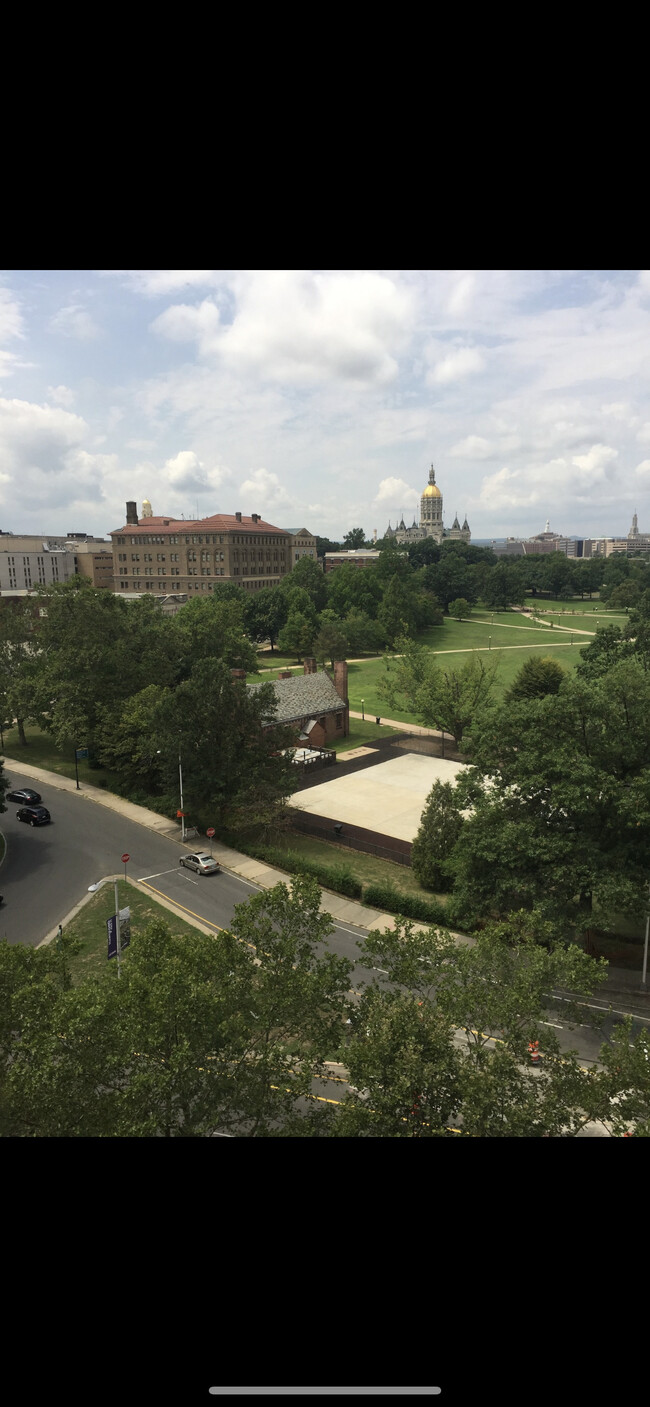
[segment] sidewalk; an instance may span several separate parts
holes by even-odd
[[[81,801],[92,801],[104,806],[149,829],[187,849],[189,842],[182,842],[181,827],[156,813],[127,801],[103,789],[86,784],[77,792],[75,780],[24,763],[14,758],[5,757],[5,766],[46,785],[76,794]],[[329,890],[323,889],[319,911],[329,913],[336,922],[359,928],[361,935],[372,929],[384,931],[394,928],[395,916],[381,912]],[[267,889],[281,882],[290,883],[294,876],[212,840],[212,852],[223,868],[234,875]],[[453,937],[460,945],[475,946],[475,940],[465,935],[453,933]],[[415,931],[426,931],[430,925],[414,922]],[[46,941],[51,941],[58,929],[58,925],[47,937]],[[82,899],[81,904],[89,901],[91,894]],[[70,919],[68,914],[61,920],[64,924]]]

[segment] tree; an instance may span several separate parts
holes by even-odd
[[[366,536],[363,528],[354,528],[344,535],[343,542],[345,547],[349,550],[361,549],[365,546]]]
[[[344,626],[348,644],[348,649],[351,656],[361,653],[379,653],[386,643],[385,633],[380,624],[374,620],[365,612],[353,609],[345,617]]]
[[[189,677],[195,664],[207,659],[221,660],[229,668],[245,668],[249,673],[257,669],[257,655],[246,632],[246,596],[240,587],[234,587],[236,595],[223,598],[217,593],[203,597],[193,597],[169,622],[177,660],[177,679],[181,680]]]
[[[551,657],[531,656],[522,665],[505,697],[506,701],[531,698],[557,693],[562,682],[566,675],[566,671],[557,660]]]
[[[450,616],[459,621],[469,618],[471,614],[471,607],[468,601],[464,597],[460,597],[450,603],[449,610]]]
[[[598,630],[596,635],[580,653],[580,661],[576,666],[575,675],[584,679],[596,679],[601,677],[622,660],[635,654],[633,645],[626,641],[619,626],[609,625]]]
[[[397,576],[392,576],[384,590],[382,602],[377,614],[378,621],[389,643],[394,643],[399,637],[412,632],[417,626],[418,610],[411,584]]]
[[[523,604],[525,599],[525,593],[521,578],[520,573],[515,563],[501,561],[491,569],[485,580],[483,591],[483,601],[488,609],[504,610],[511,605]]]
[[[181,749],[185,811],[203,831],[207,826],[238,832],[275,826],[285,801],[295,787],[291,761],[282,753],[292,740],[288,730],[274,725],[277,701],[273,685],[267,682],[247,688],[243,680],[234,679],[223,661],[208,659],[195,665],[190,676],[173,691],[162,695],[155,723],[155,738],[161,750],[160,769],[163,802],[169,810],[176,810],[178,791],[178,756]]]
[[[329,659],[333,670],[335,660],[346,660],[348,653],[348,643],[344,624],[332,611],[324,610],[319,617],[319,631],[314,641],[313,648],[316,658],[325,661]]]
[[[547,1020],[546,995],[559,986],[587,999],[604,979],[606,963],[596,963],[575,947],[541,946],[529,915],[520,913],[506,925],[490,925],[472,946],[457,943],[449,934],[416,928],[399,918],[393,931],[373,932],[360,944],[369,966],[381,967],[398,992],[370,983],[352,1009],[352,1037],[345,1057],[352,1085],[332,1131],[347,1136],[452,1137],[454,1128],[472,1137],[573,1137],[595,1118],[617,1133],[630,1117],[643,1119],[638,1132],[646,1132],[650,1098],[647,1032],[631,1048],[625,1037],[600,1051],[603,1070],[585,1071],[575,1052],[563,1052]],[[563,1020],[571,1026],[583,1022],[585,1009],[575,1001],[563,1005]],[[544,1056],[541,1069],[532,1067],[528,1054],[529,1042],[537,1040]],[[623,1109],[611,1102],[623,1098]]]
[[[313,1078],[327,1073],[323,1062],[339,1040],[352,963],[331,953],[315,955],[334,928],[329,915],[319,913],[320,891],[313,879],[295,878],[291,892],[282,884],[235,908],[234,932],[225,930],[216,938],[197,932],[176,936],[159,920],[132,936],[119,981],[83,982],[75,989],[60,989],[61,957],[50,948],[35,950],[0,944],[0,1020],[2,1096],[0,1100],[0,1134],[18,1136],[209,1137],[226,1129],[246,1137],[319,1134],[331,1112],[315,1101],[304,1110],[298,1106],[311,1092]]]
[[[19,741],[22,746],[27,746],[25,723],[35,716],[35,695],[34,690],[37,679],[34,636],[34,623],[31,605],[3,602],[0,608],[0,706],[3,712],[3,719],[16,719]]]
[[[364,612],[375,620],[383,597],[383,587],[375,566],[359,569],[345,562],[326,577],[328,588],[328,605],[340,618],[345,618],[350,610],[356,609]]]
[[[285,594],[277,587],[249,593],[246,597],[244,612],[245,625],[251,639],[259,643],[269,640],[272,654],[280,630],[288,618],[288,607]]]
[[[429,566],[425,569],[425,585],[436,597],[446,613],[451,601],[462,597],[472,604],[477,600],[474,569],[467,564],[463,558],[454,553],[444,553],[437,564]]]
[[[127,700],[100,711],[98,754],[101,764],[118,773],[122,782],[131,790],[137,789],[151,796],[160,794],[162,787],[161,764],[158,746],[160,740],[160,711],[171,691],[156,684],[151,684]]]
[[[478,718],[471,731],[472,768],[458,780],[459,796],[472,811],[460,833],[450,861],[456,874],[453,898],[456,922],[469,923],[522,908],[538,910],[568,937],[592,925],[596,909],[598,927],[612,929],[618,914],[636,915],[642,907],[650,841],[650,740],[646,723],[650,712],[650,675],[639,661],[630,658],[612,667],[603,678],[587,679],[567,675],[557,693],[493,707]]]
[[[306,614],[293,608],[289,613],[287,621],[280,631],[278,637],[278,643],[280,650],[296,657],[299,663],[311,650],[316,627]]]
[[[327,552],[336,552],[340,550],[341,544],[322,537],[316,536],[316,548],[318,557],[323,559]]]
[[[455,788],[452,784],[437,781],[434,785],[427,798],[416,837],[412,844],[411,863],[415,876],[425,888],[442,893],[452,888],[453,874],[447,863],[452,854],[464,820],[458,801]]]
[[[415,711],[423,726],[439,728],[453,736],[457,746],[461,746],[464,733],[491,698],[498,669],[497,656],[488,663],[473,653],[463,666],[440,668],[432,651],[402,639],[396,643],[401,656],[394,661],[387,660],[387,676],[377,685],[377,692],[394,708]]]
[[[609,606],[616,608],[626,608],[635,606],[639,601],[641,594],[641,588],[637,581],[630,580],[622,582],[612,590],[609,600]]]
[[[279,589],[288,596],[289,601],[294,604],[293,591],[298,588],[307,593],[311,606],[315,612],[321,611],[327,605],[328,591],[328,583],[327,578],[318,562],[308,557],[301,557],[291,571],[283,578]]]

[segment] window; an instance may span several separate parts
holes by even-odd
[[[178,562],[179,560],[179,554],[177,553],[171,553],[170,556],[170,561],[174,562]]]
[[[143,560],[146,562],[150,562],[154,559],[153,558],[151,553],[144,553],[143,556]]]
[[[135,576],[139,576],[140,574],[140,568],[134,568],[133,571],[133,575]]]
[[[166,576],[166,569],[163,567],[159,567],[158,570],[158,576]]]
[[[140,558],[138,554],[131,553],[131,561],[134,562],[139,562]]]
[[[151,567],[146,567],[145,566],[144,571],[145,576],[151,576],[153,573],[153,568]]]
[[[342,715],[339,711],[336,716],[336,729],[342,729],[343,725],[343,720]]]
[[[165,554],[157,553],[157,561],[160,562],[164,562],[165,560]]]

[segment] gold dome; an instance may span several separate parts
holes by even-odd
[[[429,484],[425,489],[420,497],[442,497],[441,493],[439,489],[436,485]]]

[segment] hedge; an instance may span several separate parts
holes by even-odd
[[[342,864],[329,865],[307,859],[297,852],[266,846],[246,844],[246,852],[253,857],[292,873],[311,875],[323,886],[351,898],[360,899],[362,895],[362,884],[356,877],[348,865]]]
[[[445,907],[436,901],[427,899],[416,895],[402,893],[389,883],[367,885],[363,891],[363,902],[383,911],[397,914],[427,923],[449,926],[449,918]]]

